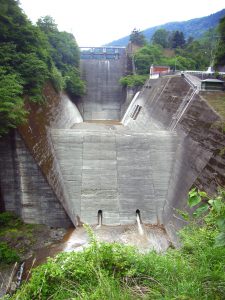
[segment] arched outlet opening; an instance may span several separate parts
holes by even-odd
[[[102,210],[98,210],[98,225],[102,225],[102,217],[103,213]]]

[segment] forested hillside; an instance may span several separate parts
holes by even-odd
[[[143,33],[135,29],[132,32],[130,36],[130,41],[136,50],[134,53],[129,54],[129,59],[133,61],[135,68],[135,75],[131,73],[120,79],[120,83],[124,86],[139,86],[143,85],[149,73],[149,69],[151,65],[165,65],[169,66],[171,70],[199,70],[206,71],[209,66],[214,67],[216,71],[217,71],[225,66],[225,40],[224,36],[225,28],[225,17],[220,20],[218,28],[212,29],[206,32],[201,39],[195,40],[191,37],[186,40],[182,31],[167,31],[164,29],[158,29],[154,34],[150,42],[148,43],[145,38]],[[215,73],[215,77],[220,76],[220,79],[223,79],[221,75]]]
[[[62,32],[58,31],[57,26],[52,18],[48,16],[40,19],[35,26],[30,22],[19,6],[19,1],[13,0],[1,0],[0,5],[0,136],[8,132],[9,129],[17,126],[26,120],[27,113],[24,108],[24,98],[40,103],[45,101],[42,96],[42,90],[45,83],[50,80],[57,91],[64,89],[72,96],[81,95],[84,91],[84,85],[79,76],[78,66],[79,64],[79,49],[73,35],[66,32]]]
[[[192,37],[196,39],[200,37],[207,31],[210,29],[215,28],[218,24],[221,18],[225,16],[225,9],[223,9],[223,10],[205,17],[193,19],[187,21],[181,22],[172,22],[164,24],[157,26],[151,27],[142,31],[147,41],[150,41],[155,32],[159,29],[164,29],[168,31],[182,31],[184,34],[185,38]],[[125,46],[128,44],[129,40],[129,36],[126,36],[111,42],[106,45],[110,46]]]

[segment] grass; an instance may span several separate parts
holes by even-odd
[[[225,122],[225,92],[221,92],[223,91],[219,92],[202,92],[201,94],[203,97],[214,109],[223,119]]]
[[[141,254],[134,248],[118,244],[100,243],[93,238],[91,246],[82,252],[61,253],[57,257],[49,259],[47,263],[34,269],[31,280],[27,283],[13,296],[9,299],[26,300],[34,299],[51,300],[75,299],[96,300],[157,299],[170,300],[174,299],[185,300],[203,299],[212,300],[220,300],[225,299],[225,247],[215,247],[214,242],[215,234],[214,229],[210,230],[204,226],[200,228],[197,224],[193,224],[180,232],[183,243],[182,249],[169,249],[166,254],[158,254],[153,251],[146,254]]]
[[[20,219],[11,212],[4,212],[0,214],[0,268],[3,268],[5,265],[20,261],[26,253],[31,251],[32,246],[36,243],[37,237],[41,230],[43,230],[42,225],[32,224],[26,224]]]
[[[188,205],[196,208],[192,214],[186,214],[190,224],[179,232],[182,244],[180,249],[170,248],[166,253],[160,254],[153,251],[143,254],[133,247],[123,245],[116,243],[104,243],[98,242],[90,228],[86,226],[91,242],[90,247],[86,248],[81,252],[60,253],[55,258],[49,258],[47,262],[33,270],[31,280],[23,284],[19,290],[12,296],[8,296],[4,299],[19,300],[52,300],[81,300],[134,300],[138,299],[161,300],[220,300],[225,299],[225,191],[221,190],[213,199],[209,198],[206,193],[192,189],[189,194]],[[207,206],[207,210],[201,210]]]

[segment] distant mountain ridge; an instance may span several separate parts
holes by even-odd
[[[220,19],[225,16],[225,9],[222,9],[222,10],[208,16],[192,19],[187,21],[175,22],[170,22],[165,24],[152,27],[149,28],[142,31],[148,42],[149,42],[155,31],[162,28],[167,30],[168,31],[173,31],[178,30],[183,32],[186,39],[187,38],[191,36],[196,39],[197,38],[201,37],[204,33],[205,32],[211,28],[215,28],[218,24]],[[125,46],[128,44],[130,36],[129,35],[124,37],[106,44],[108,46]]]

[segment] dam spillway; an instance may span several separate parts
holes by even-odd
[[[143,223],[152,224],[161,224],[169,183],[179,139],[176,134],[159,128],[151,121],[151,130],[135,130],[119,122],[122,118],[121,109],[125,99],[122,88],[119,84],[119,79],[125,74],[125,53],[121,52],[119,57],[112,59],[81,59],[81,74],[87,85],[87,91],[77,104],[84,119],[83,123],[75,124],[69,129],[63,130],[55,129],[51,130],[52,139],[59,166],[67,193],[67,202],[70,217],[73,223],[80,223],[98,224],[98,211],[102,210],[102,225],[117,225],[132,224],[136,222],[136,211],[140,209]],[[128,111],[128,115],[133,113]],[[126,122],[131,122],[132,118]]]
[[[115,59],[86,59],[81,61],[82,78],[87,79],[87,94],[73,104],[65,94],[58,95],[48,84],[44,92],[49,105],[39,107],[34,104],[28,104],[30,113],[28,123],[22,126],[13,134],[0,140],[0,172],[1,202],[6,210],[15,212],[29,223],[43,223],[52,226],[68,226],[72,223],[76,226],[84,222],[98,225],[98,213],[101,211],[103,225],[132,224],[136,222],[136,211],[139,210],[143,223],[164,224],[168,232],[175,231],[184,223],[176,214],[176,208],[183,209],[186,204],[187,192],[194,186],[211,194],[215,192],[217,187],[225,185],[225,159],[223,150],[225,146],[224,132],[220,128],[220,118],[204,99],[204,93],[197,93],[194,86],[180,75],[166,76],[156,80],[150,79],[133,99],[127,97],[117,81],[126,72],[126,55],[123,53]]]
[[[121,118],[121,106],[124,100],[124,94],[122,88],[119,83],[120,78],[125,75],[126,65],[126,61],[125,50],[124,48],[120,55],[117,59],[81,59],[80,67],[82,79],[86,81],[86,93],[81,100],[76,103],[77,104],[82,115],[84,120],[120,120]]]

